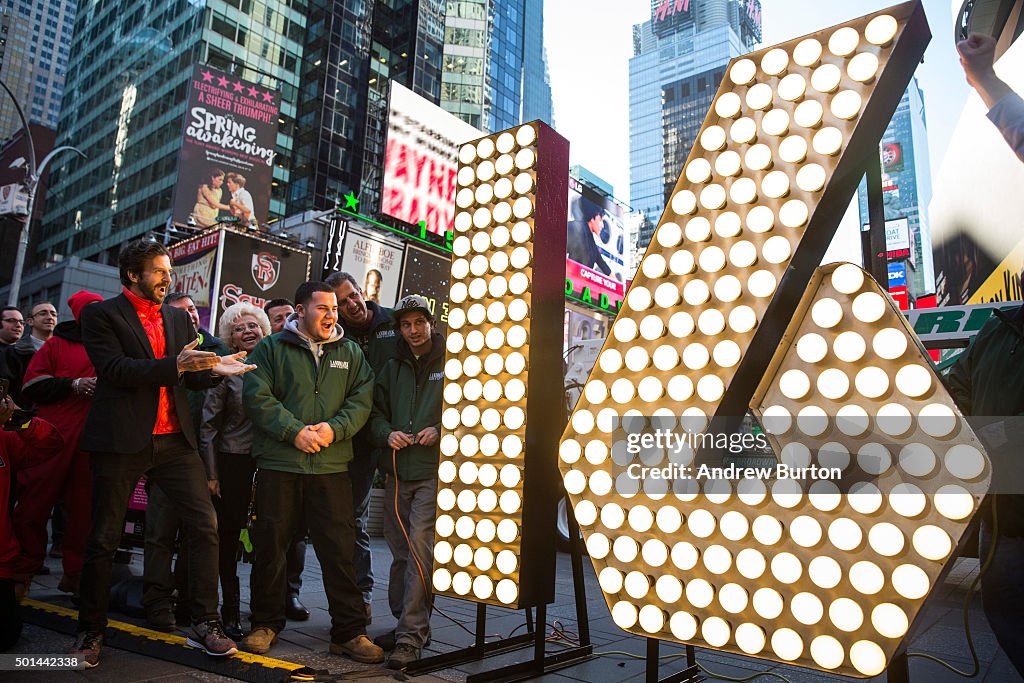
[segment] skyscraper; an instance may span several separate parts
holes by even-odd
[[[637,246],[642,249],[648,244],[665,206],[667,194],[675,184],[720,83],[726,65],[731,58],[751,51],[761,37],[761,6],[759,0],[651,0],[651,19],[633,27],[634,56],[630,60],[630,162],[631,174],[630,205],[644,216]]]
[[[927,210],[932,197],[931,177],[927,136],[927,125],[923,93],[915,77],[904,94],[882,138],[881,146],[883,199],[885,220],[890,222],[907,219],[910,255],[904,256],[891,253],[892,261],[906,262],[906,286],[912,300],[935,293],[935,281],[932,242]],[[869,223],[867,201],[866,182],[862,181],[858,196],[861,225]]]
[[[283,190],[291,169],[303,47],[311,0],[214,0],[205,3],[188,0],[114,0],[102,3],[83,3],[76,20],[75,40],[70,53],[65,95],[59,119],[57,145],[77,145],[88,157],[85,161],[69,155],[52,171],[40,241],[40,255],[47,259],[56,254],[110,261],[124,242],[152,230],[163,230],[170,217],[189,79],[194,63],[204,63],[283,92],[270,213],[284,216],[287,199]]]
[[[77,2],[73,0],[5,0],[0,10],[0,78],[14,93],[30,122],[56,129],[65,82],[69,53],[74,27]],[[0,100],[0,140],[5,139],[23,126],[9,97],[5,94]]]
[[[550,85],[543,45],[543,0],[461,0],[449,3],[445,21],[444,72],[442,78],[441,106],[472,125],[488,132],[494,132],[515,126],[522,122],[539,118],[552,123]]]

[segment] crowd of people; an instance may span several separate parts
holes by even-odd
[[[154,241],[138,240],[124,246],[119,262],[122,293],[109,299],[81,290],[67,300],[74,319],[60,324],[53,304],[35,304],[25,319],[15,306],[3,309],[0,348],[0,535],[0,652],[17,642],[21,627],[16,605],[29,591],[33,575],[43,572],[51,530],[50,555],[63,557],[60,590],[71,594],[79,607],[79,631],[73,651],[89,668],[99,663],[110,604],[112,573],[130,497],[143,479],[147,492],[142,600],[149,627],[165,631],[186,628],[188,644],[213,656],[269,652],[287,621],[310,618],[299,597],[308,537],[320,564],[331,620],[331,652],[364,663],[383,663],[399,670],[419,658],[430,637],[432,540],[445,347],[426,298],[410,294],[391,310],[365,298],[353,276],[343,272],[300,285],[293,300],[273,299],[263,309],[241,302],[221,312],[216,336],[203,327],[193,299],[171,289],[173,269],[168,249]],[[366,636],[374,584],[367,527],[368,504],[375,475],[386,482],[385,535],[393,557],[387,598],[397,627],[372,642]],[[249,628],[244,628],[238,562],[246,536],[252,551]]]

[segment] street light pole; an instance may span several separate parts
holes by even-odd
[[[84,158],[88,157],[75,147],[65,145],[54,149],[44,157],[41,163],[37,166],[34,145],[29,124],[19,103],[10,88],[0,79],[0,86],[10,97],[22,123],[29,149],[29,162],[26,168],[26,177],[23,187],[27,195],[27,209],[28,213],[21,231],[8,298],[8,306],[16,306],[19,299],[22,275],[29,241],[29,235],[34,211],[35,199],[39,181],[49,163],[56,155],[65,151],[73,152]]]

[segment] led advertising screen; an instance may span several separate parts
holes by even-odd
[[[625,208],[613,199],[570,177],[569,182],[569,211],[567,229],[567,279],[566,292],[570,297],[598,307],[614,311],[624,295],[627,275],[625,259],[626,243]]]
[[[456,152],[459,144],[482,137],[484,133],[391,80],[388,127],[381,205],[381,212],[411,224],[424,222],[427,231],[442,234],[449,230],[454,219],[457,164]]]
[[[267,223],[280,107],[280,92],[241,79],[211,67],[196,64],[190,79],[182,145],[178,161],[178,177],[175,191],[172,216],[175,224],[210,228],[226,217],[234,217],[239,225]]]
[[[443,334],[447,335],[447,318],[449,307],[449,282],[452,260],[451,253],[422,248],[409,244],[406,248],[400,288],[399,298],[412,294],[424,296],[430,303],[435,320],[435,330]]]

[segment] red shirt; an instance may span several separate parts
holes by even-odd
[[[161,305],[140,297],[136,295],[124,286],[122,291],[134,308],[138,316],[149,341],[155,358],[162,358],[166,356],[166,342],[163,317],[161,311]],[[156,420],[152,433],[156,435],[176,433],[181,431],[170,390],[166,387],[161,387]]]

